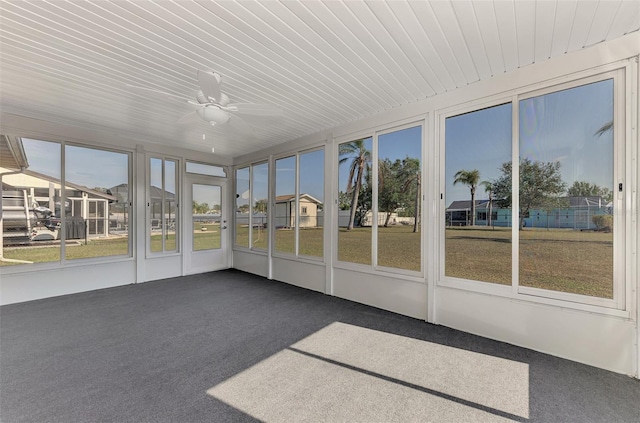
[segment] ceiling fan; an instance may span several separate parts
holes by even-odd
[[[247,125],[239,115],[245,116],[276,117],[282,116],[282,110],[272,105],[249,103],[232,103],[227,95],[221,91],[222,76],[218,73],[209,71],[197,70],[197,77],[199,88],[194,100],[191,99],[187,100],[179,96],[150,88],[128,85],[133,88],[163,94],[179,99],[197,107],[195,111],[184,116],[177,121],[180,123],[187,123],[194,114],[213,126],[219,125],[223,125],[227,123],[239,129],[246,131]]]

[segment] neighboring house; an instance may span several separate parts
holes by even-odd
[[[465,226],[470,225],[471,217],[471,200],[460,200],[458,201],[453,201],[446,210],[445,214],[446,218],[447,226]],[[476,225],[486,225],[489,200],[475,200],[476,218]],[[497,217],[497,207],[494,201],[492,209],[492,216]],[[479,222],[479,217],[484,218]]]
[[[86,236],[109,236],[109,203],[116,201],[116,197],[107,192],[92,189],[73,183],[67,182],[64,188],[66,197],[64,207],[61,206],[62,188],[58,178],[25,169],[20,172],[16,172],[5,168],[0,168],[2,176],[3,192],[3,237],[12,225],[15,232],[19,230],[36,239],[32,232],[39,228],[37,217],[33,214],[33,210],[39,207],[49,209],[53,218],[61,218],[63,209],[67,218],[82,219],[87,228]],[[76,230],[67,233],[67,238],[85,238],[84,230],[80,233]],[[48,236],[43,236],[43,240],[57,237],[57,234]],[[9,202],[9,197],[14,198]]]
[[[538,208],[532,208],[523,218],[524,227],[553,228],[578,229],[595,229],[592,216],[612,214],[612,203],[605,203],[600,196],[586,196],[584,197],[563,197],[559,198],[567,205],[563,207],[546,209]],[[447,226],[466,226],[470,224],[471,200],[453,201],[446,210],[446,220]],[[512,217],[511,209],[500,208],[494,200],[491,209],[491,215],[490,226],[511,227],[512,220],[518,217]],[[476,200],[476,226],[488,226],[488,222],[489,200]]]
[[[295,195],[280,195],[275,198],[275,228],[291,228],[295,227],[296,214],[298,217],[300,228],[309,227],[318,227],[318,210],[321,206],[323,202],[308,194],[300,194],[298,205],[299,213],[296,213],[296,199]]]
[[[164,197],[162,188],[151,185],[148,191],[149,196],[147,200],[149,212],[149,222],[152,229],[160,229],[162,220],[162,205],[164,200],[165,205],[164,216],[165,222],[168,228],[175,229],[177,209],[177,201],[174,193],[164,190]],[[112,187],[108,190],[117,198],[116,204],[112,204],[112,208],[111,213],[112,219],[111,226],[119,228],[128,226],[128,207],[127,203],[129,196],[129,189],[128,184],[125,183]]]

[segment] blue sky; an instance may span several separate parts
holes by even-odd
[[[128,182],[128,154],[67,145],[65,151],[65,158],[66,162],[65,175],[66,181],[71,182],[91,188],[110,188],[120,184]],[[60,144],[23,138],[23,144],[29,164],[29,169],[38,172],[42,173],[60,179],[60,166],[61,148]]]
[[[564,180],[569,186],[575,181],[585,181],[609,188],[613,188],[613,135],[611,131],[599,137],[595,134],[599,128],[613,119],[613,79],[520,101],[520,156],[545,162],[558,160],[561,164],[561,171]]]
[[[299,192],[302,194],[307,193],[324,203],[324,150],[317,150],[310,152],[300,154],[300,183]],[[276,160],[276,196],[294,194],[295,192],[295,180],[296,156],[292,156]]]
[[[207,203],[210,207],[221,204],[221,190],[220,186],[197,184],[193,184],[192,196],[192,200],[198,203]]]
[[[596,83],[519,101],[519,139],[520,157],[543,162],[560,161],[563,180],[570,186],[575,181],[585,181],[609,188],[613,188],[613,136],[610,131],[599,137],[594,133],[613,118],[613,80],[607,80]],[[462,185],[453,186],[454,174],[460,170],[480,170],[480,180],[494,180],[502,174],[498,169],[501,164],[511,160],[511,104],[506,104],[462,115],[447,118],[445,130],[445,185],[447,205],[456,200],[470,200],[469,187]],[[486,199],[487,195],[480,186],[476,195],[476,199]]]
[[[168,160],[165,163],[165,191],[175,194],[175,184],[177,168],[176,162]],[[160,159],[152,158],[150,162],[150,177],[151,185],[162,189],[162,160]]]
[[[453,201],[470,199],[470,187],[460,184],[453,186],[454,174],[460,170],[480,170],[480,181],[497,179],[500,175],[498,168],[502,163],[511,161],[511,122],[512,108],[510,103],[485,109],[453,117],[447,118],[445,124],[446,143],[445,160],[445,198],[447,206]],[[476,195],[477,199],[486,198],[484,190],[479,187]]]

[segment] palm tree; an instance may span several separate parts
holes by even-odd
[[[600,137],[605,133],[613,130],[613,120],[612,120],[608,122],[607,122],[598,129],[595,133],[598,137]]]
[[[353,229],[354,225],[356,210],[358,203],[358,198],[362,184],[362,180],[365,173],[365,169],[371,158],[371,154],[367,149],[363,138],[355,141],[344,143],[339,145],[339,164],[344,163],[351,159],[348,183],[346,189],[347,193],[351,192],[352,196],[351,201],[350,216],[347,230]]]
[[[386,215],[384,227],[388,227],[391,216],[393,212],[398,206],[398,199],[395,192],[396,190],[395,183],[397,180],[397,166],[388,159],[379,160],[378,171],[378,205],[379,211],[384,211]]]
[[[494,190],[492,182],[487,181],[483,181],[479,183],[481,184],[480,185],[484,186],[486,194],[487,192],[488,194],[489,200],[488,204],[487,225],[487,226],[491,226],[492,213],[492,209],[493,193]]]
[[[420,215],[421,179],[420,160],[416,158],[410,158],[408,157],[403,160],[403,169],[402,167],[404,183],[403,189],[408,192],[415,183],[414,212],[414,222],[413,231],[414,233],[418,232],[419,217]]]
[[[470,171],[465,170],[461,170],[457,172],[454,176],[454,180],[453,185],[460,183],[464,184],[469,186],[471,195],[471,226],[475,226],[475,194],[477,185],[480,178],[479,170],[475,169]]]

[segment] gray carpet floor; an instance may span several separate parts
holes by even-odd
[[[553,422],[640,422],[640,381],[628,377],[332,297],[231,270],[89,292],[0,307],[0,421],[7,422],[198,422],[265,421],[269,422],[516,421]]]

